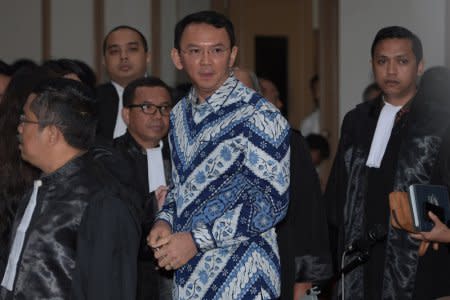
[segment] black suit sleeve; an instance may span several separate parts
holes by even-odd
[[[319,179],[316,171],[312,163],[310,152],[305,140],[299,131],[292,130],[290,143],[291,149],[291,156],[290,201],[287,216],[278,226],[278,235],[280,251],[281,269],[282,299],[292,299],[292,289],[295,282],[310,282],[317,283],[331,277],[331,262],[329,250],[328,235],[325,206],[322,197]]]
[[[112,197],[104,193],[91,200],[86,210],[79,230],[76,266],[72,284],[72,299],[106,299],[110,300],[135,299],[137,282],[137,259],[140,236],[140,226],[135,216],[126,202],[114,196]]]
[[[97,139],[101,141],[103,140],[108,141],[112,141],[118,112],[119,97],[115,88],[111,83],[107,83],[97,87],[96,92],[96,102],[97,124]]]
[[[339,268],[339,258],[337,254],[341,252],[339,250],[342,245],[343,219],[343,208],[345,203],[348,178],[348,176],[345,165],[345,159],[344,155],[345,151],[353,142],[354,138],[352,134],[352,124],[358,124],[358,121],[354,119],[354,115],[350,112],[344,118],[341,130],[341,135],[337,151],[325,190],[324,197],[326,206],[329,235],[330,249],[335,273]]]

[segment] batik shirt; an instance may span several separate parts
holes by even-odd
[[[280,263],[274,226],[285,216],[288,205],[290,151],[289,142],[289,125],[276,108],[258,94],[247,88],[231,76],[218,90],[201,104],[197,104],[197,96],[194,89],[173,108],[170,120],[171,129],[169,137],[172,155],[173,170],[172,175],[174,184],[158,217],[171,225],[174,232],[190,232],[199,252],[186,264],[176,271],[174,281],[174,299],[273,299],[280,295]]]

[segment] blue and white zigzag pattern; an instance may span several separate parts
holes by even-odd
[[[278,110],[259,95],[246,88],[231,76],[220,89],[202,104],[195,104],[196,95],[194,91],[173,109],[171,116],[171,132],[169,137],[172,154],[174,188],[170,191],[159,217],[168,221],[175,231],[190,231],[200,251],[194,258],[175,273],[175,299],[265,299],[276,298],[279,293],[279,260],[274,227],[285,215],[288,204],[289,170],[289,126]]]

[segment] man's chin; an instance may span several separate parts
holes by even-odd
[[[160,133],[154,133],[154,134],[147,136],[147,140],[150,140],[157,141],[157,143],[163,139],[165,135],[164,135]]]
[[[403,94],[402,92],[395,88],[387,88],[383,90],[383,94],[387,97],[385,98],[396,98]]]

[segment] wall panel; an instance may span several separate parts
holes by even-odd
[[[2,44],[0,48],[0,58],[6,62],[10,63],[19,58],[28,58],[40,63],[42,55],[41,16],[41,1],[15,0],[16,1],[0,0],[0,18],[2,26],[0,26],[0,35],[2,38]]]
[[[76,1],[68,0],[53,0],[51,3],[51,50],[50,52],[51,58],[63,58],[78,59],[83,61],[94,68],[94,55],[95,51],[94,40],[94,31],[93,6],[91,0],[80,0]]]

